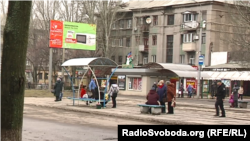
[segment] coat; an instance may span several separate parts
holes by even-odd
[[[58,80],[55,85],[54,88],[55,92],[54,93],[55,96],[60,96],[60,94],[62,91],[62,84],[60,83],[63,83],[59,80]]]
[[[95,88],[97,88],[95,81],[95,80],[92,79],[89,85],[89,89],[91,90],[95,90]]]
[[[168,87],[167,92],[167,96],[166,94],[167,101],[163,101],[166,102],[171,102],[173,98],[177,97],[176,96],[176,89],[174,84],[170,83],[169,85],[168,83],[167,89]]]
[[[157,91],[158,96],[159,94],[159,101],[163,101],[163,97],[164,98],[166,94],[167,88],[165,84],[163,84],[163,87],[158,86]]]
[[[117,96],[117,95],[119,92],[119,88],[117,84],[112,84],[110,88],[109,95],[111,96],[115,95],[113,96]],[[117,91],[117,93],[114,93],[115,88]]]
[[[146,97],[147,101],[146,104],[149,105],[159,105],[158,100],[159,102],[159,96],[156,92],[155,90],[150,90]]]
[[[225,99],[226,93],[226,89],[224,84],[223,83],[217,88],[217,92],[215,96],[217,97],[217,100],[222,101],[222,99]]]

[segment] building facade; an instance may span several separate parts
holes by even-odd
[[[116,28],[123,29],[122,32],[117,32],[114,36],[123,36],[124,38],[119,39],[115,45],[121,47],[116,55],[112,58],[120,65],[124,58],[126,58],[126,53],[132,50],[133,62],[134,65],[141,65],[146,64],[149,62],[166,63],[189,64],[194,66],[198,66],[199,49],[200,50],[200,54],[204,56],[204,66],[211,66],[211,51],[216,52],[230,52],[232,48],[232,45],[222,39],[233,37],[232,27],[229,23],[230,16],[227,13],[227,8],[223,2],[213,1],[198,2],[182,1],[178,1],[175,3],[171,3],[168,1],[130,1],[128,7],[122,9],[124,12],[129,13],[125,19],[131,19],[132,23],[132,28],[130,25],[130,20],[123,22],[123,19],[118,21],[119,25],[115,24]],[[130,27],[125,29],[122,27],[126,27]],[[126,42],[130,40],[130,43]],[[125,38],[125,36],[130,38]],[[200,35],[201,28],[202,30]]]

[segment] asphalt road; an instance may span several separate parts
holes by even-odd
[[[157,123],[149,123],[116,118],[110,117],[101,116],[90,114],[77,112],[60,110],[51,108],[38,107],[34,106],[29,106],[25,105],[24,109],[23,130],[23,141],[97,141],[106,140],[112,141],[117,140],[117,125],[126,124],[144,124],[148,125],[153,124]]]

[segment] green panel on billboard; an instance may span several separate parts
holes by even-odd
[[[92,24],[79,23],[69,22],[63,22],[63,48],[74,49],[92,50],[96,50],[96,25]]]

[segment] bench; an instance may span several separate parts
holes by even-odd
[[[239,108],[247,108],[248,101],[238,101],[239,105]]]
[[[159,105],[152,105],[142,104],[138,104],[138,105],[140,108],[140,112],[143,113],[149,113],[149,109],[151,108],[151,114],[156,115],[160,115],[162,111],[162,109],[161,108],[165,106]]]

